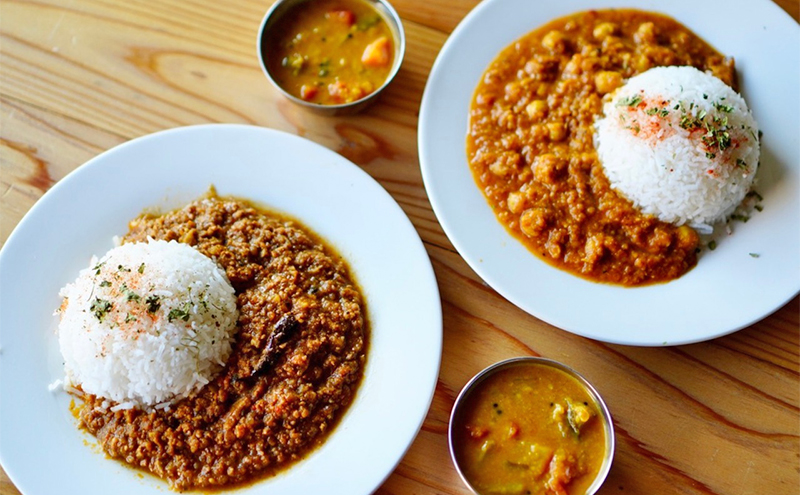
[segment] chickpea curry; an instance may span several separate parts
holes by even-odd
[[[524,363],[492,373],[466,397],[460,417],[454,419],[453,449],[462,473],[478,493],[486,495],[584,495],[601,471],[606,449],[605,431],[597,405],[582,385],[562,370],[544,364]]]
[[[372,93],[382,86],[389,76],[393,66],[395,51],[392,31],[382,16],[368,2],[361,0],[315,0],[300,3],[288,11],[275,26],[275,32],[263,41],[262,48],[268,69],[278,85],[292,95],[306,101],[323,105],[333,105],[354,102]]]
[[[673,280],[696,266],[699,235],[688,226],[677,227],[641,213],[632,203],[611,188],[593,143],[595,121],[602,111],[603,98],[622,85],[624,80],[655,66],[688,65],[709,72],[735,88],[734,63],[675,20],[659,14],[625,9],[588,11],[555,20],[522,37],[501,52],[484,73],[472,100],[467,139],[467,154],[473,175],[500,222],[533,253],[554,266],[595,281],[631,286]]]

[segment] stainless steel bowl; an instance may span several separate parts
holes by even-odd
[[[405,50],[405,34],[400,17],[388,1],[384,0],[362,0],[372,5],[387,23],[394,37],[394,59],[392,69],[383,84],[373,92],[360,99],[353,102],[334,105],[323,105],[305,101],[290,94],[278,84],[268,69],[269,65],[264,59],[270,55],[264,51],[265,41],[274,27],[280,23],[284,15],[294,6],[311,0],[277,0],[264,16],[258,33],[257,46],[258,57],[262,71],[271,82],[286,98],[303,107],[324,115],[339,115],[355,113],[362,110],[375,101],[381,92],[391,83],[401,66]]]
[[[582,376],[570,367],[556,361],[544,358],[532,357],[518,357],[498,362],[486,368],[473,377],[463,388],[459,394],[452,409],[448,429],[448,439],[450,455],[458,473],[465,485],[476,495],[482,495],[470,482],[464,474],[455,453],[453,441],[454,431],[454,425],[459,422],[465,400],[477,386],[494,373],[511,367],[535,364],[547,366],[563,371],[581,384],[595,403],[599,411],[600,419],[603,425],[606,441],[604,459],[596,478],[587,490],[585,495],[594,495],[599,489],[605,480],[611,467],[615,451],[615,441],[613,424],[611,416],[605,403],[602,398],[592,385]]]

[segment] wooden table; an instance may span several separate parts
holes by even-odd
[[[280,129],[307,137],[343,154],[377,179],[402,206],[423,239],[438,278],[444,312],[444,347],[441,371],[433,403],[419,435],[401,463],[377,494],[467,494],[449,460],[446,435],[449,412],[457,393],[470,376],[492,362],[516,355],[541,355],[573,365],[598,387],[614,415],[618,445],[616,460],[601,494],[800,494],[800,326],[798,297],[764,321],[726,337],[700,344],[665,348],[635,348],[596,342],[566,333],[520,311],[483,283],[455,251],[434,217],[421,180],[417,154],[416,129],[419,105],[427,75],[443,42],[477,0],[392,0],[404,21],[408,42],[405,63],[392,86],[376,105],[362,115],[332,119],[312,115],[283,100],[262,76],[253,48],[261,17],[272,0],[4,0],[0,12],[0,164],[0,243],[5,241],[16,224],[49,187],[88,159],[127,140],[166,128],[212,122],[239,122]],[[0,494],[19,493],[4,473],[0,471]],[[796,20],[800,11],[797,0],[777,0]]]

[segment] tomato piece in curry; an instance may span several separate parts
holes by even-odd
[[[453,424],[453,450],[462,474],[480,495],[584,495],[602,469],[606,450],[606,434],[598,406],[580,383],[561,370],[543,364],[521,364],[494,372],[477,385],[467,396]]]
[[[333,105],[354,102],[370,94],[380,88],[389,76],[392,69],[395,55],[394,38],[387,22],[373,7],[363,0],[315,0],[300,3],[288,11],[280,20],[262,46],[264,59],[273,78],[285,91],[302,100],[323,105]]]

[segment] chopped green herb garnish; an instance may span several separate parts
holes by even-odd
[[[106,262],[100,262],[92,268],[95,272],[96,275],[99,275],[101,268],[105,263]]]
[[[127,315],[126,313],[126,317],[124,321],[126,323],[137,321],[137,318],[128,313]]]
[[[756,191],[754,190],[752,190],[748,192],[746,196],[749,197],[756,197],[758,201],[763,201],[763,197]]]
[[[616,104],[617,107],[627,106],[630,107],[634,107],[641,103],[642,99],[641,95],[638,94],[623,98],[621,98]]]
[[[155,313],[159,309],[161,305],[160,301],[160,297],[156,295],[152,295],[145,298],[145,302],[147,306],[147,311],[150,313]]]
[[[95,298],[90,307],[90,309],[98,320],[102,322],[105,316],[111,309],[113,305],[110,301],[98,298]]]
[[[104,280],[98,285],[101,287],[109,287],[111,284],[108,280]]]
[[[140,296],[127,287],[126,283],[123,282],[123,283],[120,288],[120,292],[124,295],[126,296],[126,300],[129,301],[138,301],[140,298]]]
[[[131,270],[127,268],[122,265],[118,265],[118,271],[125,272],[130,272]]]
[[[623,127],[626,129],[629,129],[633,131],[633,132],[637,134],[639,133],[641,129],[639,124],[636,122],[634,122],[634,124]]]
[[[175,308],[171,310],[168,314],[168,319],[170,323],[175,319],[180,319],[184,321],[188,321],[190,316],[191,303],[186,302],[182,308]]]
[[[733,106],[729,105],[725,105],[720,103],[715,103],[713,106],[719,111],[726,113],[730,113],[734,110]]]
[[[756,253],[751,253],[753,252],[749,253],[750,256],[754,258],[759,258],[760,256],[760,254]]]
[[[711,240],[708,244],[709,251],[710,250],[715,250],[717,246],[717,244],[715,240]]]
[[[741,221],[745,223],[749,220],[749,216],[738,214],[732,214],[730,218],[737,221]]]
[[[139,267],[137,271],[139,272],[137,273],[143,274],[145,269],[145,263],[142,263]]]
[[[760,212],[764,209],[762,205],[758,204],[757,203],[754,207],[754,209]]]

